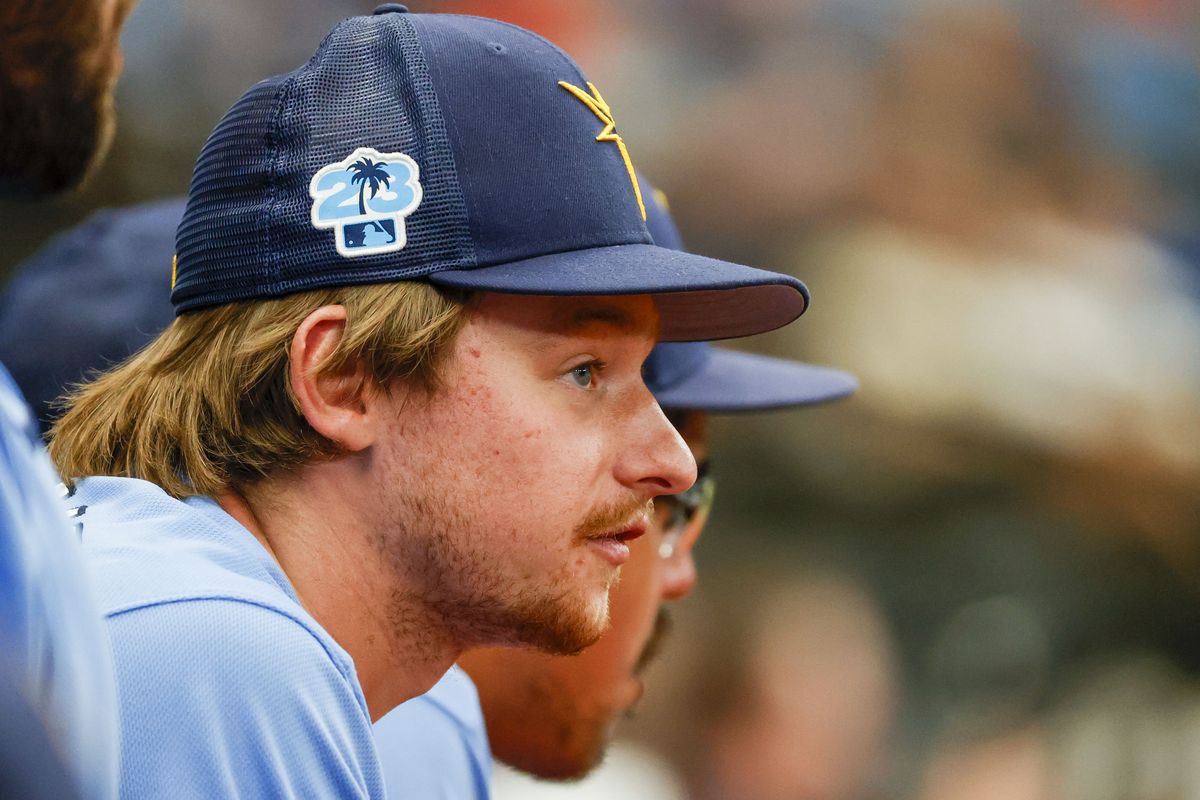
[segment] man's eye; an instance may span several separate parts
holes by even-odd
[[[590,388],[594,379],[594,364],[589,363],[575,367],[569,373],[570,378],[575,384],[581,388]]]

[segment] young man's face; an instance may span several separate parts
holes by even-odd
[[[443,368],[443,385],[429,393],[395,390],[389,433],[369,467],[379,497],[377,538],[404,586],[417,587],[417,599],[433,610],[460,645],[522,643],[561,653],[574,652],[592,643],[608,625],[608,595],[634,539],[646,530],[652,498],[685,490],[695,479],[694,459],[643,383],[640,368],[654,343],[658,315],[650,297],[536,297],[479,294]],[[410,604],[414,597],[398,598],[397,609]]]
[[[484,712],[493,753],[500,759],[527,772],[546,778],[569,778],[581,776],[598,764],[607,746],[615,723],[637,700],[642,690],[639,674],[658,642],[663,601],[677,599],[689,593],[696,578],[691,552],[705,521],[702,516],[690,521],[671,551],[662,549],[664,529],[669,520],[668,503],[660,502],[649,532],[631,545],[632,555],[612,593],[612,626],[597,643],[574,658],[562,658],[526,650],[491,648],[468,652],[460,662],[476,682]],[[695,411],[684,416],[680,430],[700,463],[706,459],[705,415]]]

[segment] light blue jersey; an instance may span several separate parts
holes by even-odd
[[[81,515],[83,548],[94,575],[113,644],[122,724],[121,795],[126,798],[383,798],[384,790],[367,707],[351,658],[303,608],[285,575],[259,541],[208,497],[175,500],[153,484],[133,479],[94,477],[80,481],[67,505],[86,509]]]
[[[58,481],[37,436],[31,414],[7,371],[0,365],[0,670],[25,696],[29,706],[43,720],[51,740],[61,752],[61,760],[87,799],[115,797],[117,778],[117,709],[111,652],[98,607],[83,565],[79,544],[58,500]]]
[[[489,799],[492,763],[482,711],[474,684],[465,672],[453,665],[443,678],[427,693],[403,703],[375,724],[376,743],[390,797],[429,800],[485,800]]]

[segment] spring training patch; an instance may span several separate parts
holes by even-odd
[[[310,220],[317,229],[335,229],[336,250],[345,258],[399,251],[406,243],[405,218],[417,208],[422,198],[418,164],[404,153],[380,153],[372,148],[359,147],[344,160],[321,168],[310,181],[309,193],[313,199]]]

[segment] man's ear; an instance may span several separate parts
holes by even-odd
[[[329,305],[316,309],[305,318],[293,336],[290,351],[290,382],[302,415],[316,432],[337,444],[346,451],[357,452],[369,447],[374,441],[376,429],[370,413],[375,407],[367,395],[372,389],[372,384],[361,365],[349,365],[342,371],[322,375],[316,372],[317,366],[335,350],[344,333],[347,314],[343,305]]]

